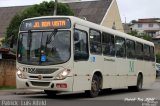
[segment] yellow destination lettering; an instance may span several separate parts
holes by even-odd
[[[61,26],[65,26],[66,25],[65,21],[59,21],[61,22]]]
[[[61,26],[65,26],[66,24],[66,22],[64,21],[52,21],[52,26],[56,27]]]
[[[40,23],[39,22],[35,22],[33,27],[35,28],[39,28],[40,27]]]
[[[47,22],[41,22],[42,27],[50,27],[51,26],[51,22],[49,21],[45,21]]]
[[[54,27],[61,27],[66,26],[66,21],[64,20],[59,20],[55,21],[46,21],[38,22],[34,22],[34,24],[33,28],[39,28],[42,27],[40,28]]]

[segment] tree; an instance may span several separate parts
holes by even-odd
[[[129,23],[133,23],[131,24],[138,22],[135,20],[133,20]]]
[[[131,30],[130,34],[129,32],[128,34],[129,34],[136,37],[141,38],[148,41],[152,41],[152,37],[150,36],[146,33],[140,33],[136,30]]]
[[[139,33],[135,30],[131,30],[130,34],[129,32],[128,34],[133,36],[137,36],[138,34]]]
[[[29,18],[41,16],[50,16],[48,15],[52,16],[54,12],[54,4],[56,4],[52,1],[48,2],[43,2],[37,5],[30,6],[30,7],[26,9],[22,12],[20,14],[16,14],[12,19],[7,29],[5,39],[4,38],[3,43],[7,44],[11,42],[10,37],[13,36],[14,36],[14,42],[18,41],[17,40],[19,27],[22,21],[23,20],[27,18]],[[57,8],[57,15],[74,15],[72,11],[68,5],[66,4],[58,3]]]
[[[142,38],[148,41],[152,41],[152,37],[145,33],[141,33],[140,36],[142,36]]]
[[[156,63],[160,63],[160,53],[157,53],[156,56]]]

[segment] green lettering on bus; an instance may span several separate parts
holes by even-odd
[[[130,61],[129,64],[129,72],[134,72],[134,61]]]

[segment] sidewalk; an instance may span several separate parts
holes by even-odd
[[[11,94],[22,95],[35,94],[42,94],[45,92],[42,90],[37,90],[33,89],[35,90],[31,89],[16,89],[12,90],[0,90],[0,95],[7,95]]]

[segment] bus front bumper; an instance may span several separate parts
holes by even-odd
[[[42,80],[36,80],[22,79],[17,76],[16,77],[16,85],[17,89],[41,89],[46,90],[61,91],[73,91],[73,85],[72,87],[73,81],[73,77],[67,77],[66,79],[62,80],[52,80],[48,81]]]

